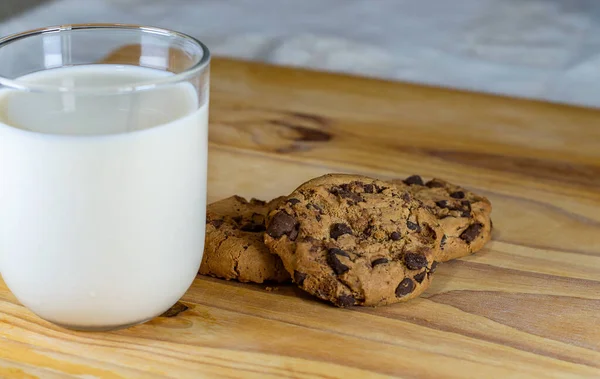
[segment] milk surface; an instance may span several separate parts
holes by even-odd
[[[31,93],[0,91],[0,271],[8,287],[23,304],[42,317],[59,324],[90,328],[137,323],[162,313],[181,297],[194,279],[202,258],[205,226],[208,104],[198,107],[198,96],[190,84],[184,83],[132,94],[114,95]],[[161,78],[170,74],[146,68],[110,65],[91,65],[50,70],[29,75],[21,79],[38,84],[59,84],[75,88],[95,86],[126,85]]]

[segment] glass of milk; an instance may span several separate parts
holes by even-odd
[[[0,272],[5,283],[22,304],[43,319],[64,327],[79,330],[110,330],[142,323],[167,311],[188,289],[196,275],[202,259],[205,229],[209,85],[209,51],[201,42],[183,34],[163,29],[131,25],[87,24],[39,29],[0,39]]]

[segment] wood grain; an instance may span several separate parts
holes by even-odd
[[[441,265],[431,286],[422,297],[407,303],[378,308],[337,309],[311,298],[293,286],[281,286],[267,291],[264,285],[250,285],[199,277],[181,301],[184,305],[170,315],[130,329],[107,333],[80,333],[63,330],[36,317],[20,305],[0,282],[0,377],[29,378],[79,377],[120,378],[255,378],[376,378],[389,376],[415,378],[600,378],[600,127],[600,113],[595,110],[285,68],[215,58],[212,65],[209,171],[209,201],[237,194],[268,199],[290,191],[306,179],[329,172],[353,172],[391,179],[415,173],[445,178],[484,193],[494,203],[494,239],[480,254]]]

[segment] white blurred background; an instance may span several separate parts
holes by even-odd
[[[215,55],[226,56],[390,79],[416,82],[596,107],[600,106],[600,0],[273,0],[2,0],[0,7],[0,34],[4,35],[36,27],[67,23],[100,22],[120,22],[150,24],[179,30],[191,34],[207,43]]]

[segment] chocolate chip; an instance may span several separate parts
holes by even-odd
[[[235,223],[240,224],[242,220],[242,216],[234,216],[236,217],[232,217],[232,219]]]
[[[422,283],[426,275],[426,271],[422,271],[424,272],[418,273],[418,274],[414,276],[415,282],[416,280],[419,284]]]
[[[415,270],[427,267],[428,263],[426,258],[424,255],[416,253],[409,253],[411,252],[404,254],[404,262],[409,269],[411,270]]]
[[[330,248],[328,252],[337,255],[339,255],[350,258],[350,256],[348,253],[341,249],[337,248]]]
[[[435,273],[436,269],[437,269],[438,263],[439,262],[435,261],[432,264],[430,269],[429,270],[429,274],[431,274]]]
[[[416,223],[410,222],[412,221],[407,221],[407,227],[411,230],[415,231],[420,232],[421,230],[420,226]]]
[[[218,220],[218,219],[216,220],[211,220],[210,223],[212,225],[216,228],[218,228],[225,222],[222,220]]]
[[[421,234],[423,237],[435,240],[437,239],[437,234],[435,230],[429,225],[425,223]]]
[[[291,241],[295,241],[298,235],[299,231],[297,227],[296,227],[289,233],[288,237]]]
[[[341,223],[336,223],[331,226],[330,231],[330,237],[337,240],[337,238],[341,236],[341,235],[348,234],[352,235],[353,234],[352,230],[347,224]]]
[[[287,200],[287,204],[288,203],[292,205],[294,205],[300,203],[300,200],[295,198],[291,198]]]
[[[494,228],[493,223],[493,222],[490,218],[490,229],[493,229]]]
[[[348,257],[347,253],[340,249],[335,248],[331,248],[328,252],[326,259],[327,263],[337,275],[341,275],[349,271],[348,267],[340,262],[338,255],[342,255]]]
[[[377,193],[381,193],[386,189],[388,188],[386,187],[382,187],[375,185],[375,189]]]
[[[405,179],[403,182],[408,185],[416,185],[423,186],[424,184],[422,178],[418,175],[412,175]]]
[[[371,262],[371,266],[374,267],[377,265],[384,264],[389,262],[387,258],[379,258],[377,259],[376,259]]]
[[[445,208],[452,211],[470,211],[471,207],[470,202],[466,200],[463,200],[459,203],[461,204],[451,203],[445,200],[441,200],[441,201],[436,202],[436,205],[440,207]]]
[[[338,299],[337,304],[342,307],[347,307],[351,306],[355,304],[355,298],[351,295],[341,295]]]
[[[461,211],[461,217],[468,217],[470,216],[471,208],[471,204],[469,201],[465,200],[461,201],[461,203],[462,208]]]
[[[445,243],[446,245],[447,237],[446,235],[443,235],[441,240],[440,247],[442,249],[444,249]]]
[[[295,270],[294,273],[294,281],[297,285],[301,286],[306,278],[307,276],[306,274]]]
[[[439,188],[444,187],[444,183],[440,182],[439,180],[433,179],[431,180],[425,184],[427,187],[432,188]]]
[[[355,203],[364,202],[364,200],[360,195],[349,190],[349,185],[345,184],[340,185],[340,186],[332,188],[329,192],[342,198],[348,199]]]
[[[390,235],[390,239],[396,241],[400,239],[401,237],[400,233],[396,232],[392,232]]]
[[[409,193],[407,192],[403,192],[401,196],[402,200],[405,202],[410,202],[411,198]]]
[[[321,221],[322,217],[321,219],[321,215],[317,214],[315,217],[317,221]]]
[[[435,204],[439,207],[443,208],[447,208],[448,206],[448,202],[445,200],[439,200],[441,201],[436,201]]]
[[[264,225],[263,224],[259,224],[250,223],[243,225],[240,229],[241,231],[257,233],[264,232],[266,229]]]
[[[291,236],[291,234],[295,229],[297,236],[297,231],[296,226],[298,225],[295,218],[280,210],[273,218],[271,222],[266,231],[268,235],[274,238],[279,238],[285,235]]]
[[[477,223],[469,226],[460,236],[461,239],[468,243],[470,243],[477,238],[481,231],[483,227],[483,225],[479,223]]]
[[[374,226],[373,225],[369,225],[364,229],[363,233],[366,237],[370,237],[372,235],[374,228]]]
[[[365,193],[372,193],[374,192],[374,188],[373,184],[365,184],[363,187]]]
[[[396,296],[398,297],[402,297],[407,295],[411,293],[414,289],[415,285],[413,281],[409,278],[405,278],[400,282],[395,291]]]
[[[458,191],[450,193],[450,197],[457,199],[462,199],[466,196],[465,195],[463,191]]]

